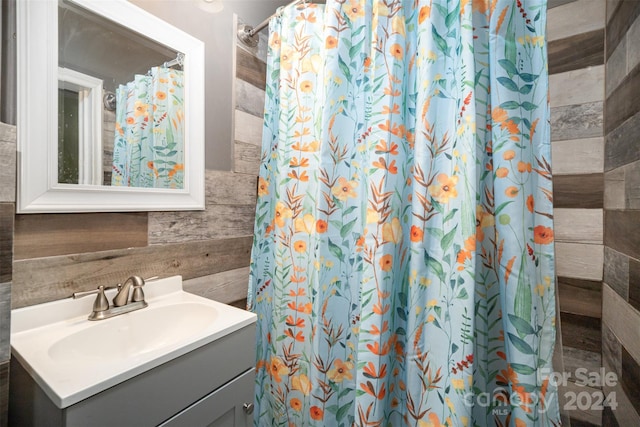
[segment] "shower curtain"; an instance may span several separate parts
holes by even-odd
[[[551,426],[560,422],[551,362],[555,339],[555,293],[547,63],[545,38],[546,0],[374,0],[328,0],[325,4],[285,8],[271,23],[268,53],[265,117],[248,305],[258,315],[255,426]]]
[[[147,75],[136,75],[133,81],[118,87],[116,91],[116,116],[111,185],[118,186],[164,188],[183,188],[184,174],[184,113],[183,72],[165,67],[152,67]]]

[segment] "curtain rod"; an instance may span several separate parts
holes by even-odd
[[[183,67],[185,56],[184,54],[179,52],[178,54],[177,52],[177,56],[175,59],[165,62],[162,66],[167,68],[176,65],[180,65],[178,66]]]
[[[286,5],[281,7],[273,14],[259,24],[255,28],[248,25],[244,25],[238,29],[237,36],[243,43],[251,47],[257,46],[259,39],[256,37],[258,32],[259,32],[267,26],[272,18],[279,15],[284,8],[297,5],[301,3],[306,3],[310,0],[295,0],[290,3]]]

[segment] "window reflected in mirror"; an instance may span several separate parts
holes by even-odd
[[[79,131],[78,112],[80,101],[78,92],[62,88],[60,88],[58,99],[58,138],[59,142],[58,149],[58,183],[79,184],[79,162],[78,158],[79,154]]]
[[[184,188],[185,138],[183,55],[119,24],[105,19],[75,4],[61,0],[58,9],[58,168],[58,183],[70,184],[99,185],[107,186],[180,189]]]

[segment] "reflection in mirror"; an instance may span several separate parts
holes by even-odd
[[[98,164],[102,155],[101,129],[103,120],[100,95],[102,94],[102,80],[71,69],[58,67],[58,183],[100,185],[101,179]]]
[[[184,185],[184,97],[183,54],[158,43],[113,21],[108,20],[65,0],[59,0],[58,13],[58,182],[69,184],[102,185],[182,189]]]
[[[18,188],[16,208],[18,213],[204,210],[204,43],[126,0],[39,0],[16,2],[17,52],[17,68]]]

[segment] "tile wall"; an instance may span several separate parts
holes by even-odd
[[[591,409],[581,410],[571,402],[571,397],[580,393],[589,393],[589,397],[602,393],[599,386],[580,386],[575,372],[580,368],[585,368],[590,372],[598,372],[601,362],[601,311],[604,250],[603,240],[604,160],[603,104],[605,88],[604,44],[605,40],[605,3],[601,0],[550,0],[548,14],[548,42],[550,85],[552,155],[554,178],[554,204],[556,255],[564,372],[571,375],[568,382],[560,389],[563,418],[574,426],[602,425],[602,411]]]
[[[615,384],[606,384],[604,390],[619,403],[615,410],[606,409],[602,425],[613,426],[623,426],[640,425],[640,200],[640,59],[640,2],[633,0],[607,0],[605,53],[606,63],[604,179],[604,272],[602,321],[602,342],[603,364],[606,369],[615,372],[618,378]]]

